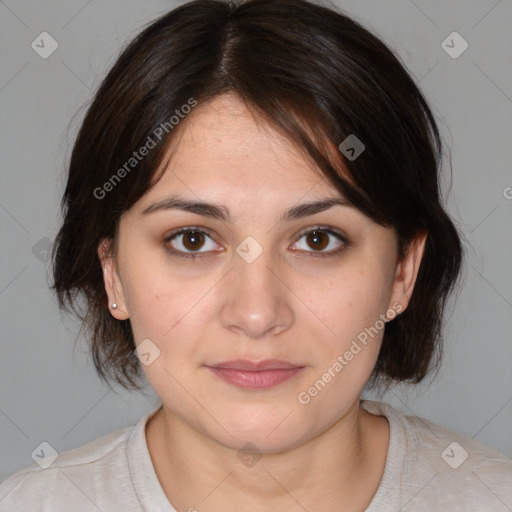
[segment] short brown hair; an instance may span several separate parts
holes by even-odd
[[[235,93],[255,113],[293,141],[354,206],[381,225],[395,228],[401,258],[406,253],[408,245],[420,232],[428,233],[424,255],[409,306],[400,316],[387,323],[378,360],[371,377],[372,385],[403,381],[420,382],[440,362],[441,326],[446,300],[457,279],[463,253],[458,232],[441,204],[438,179],[441,164],[442,146],[436,122],[422,93],[392,51],[372,34],[343,13],[305,0],[251,0],[243,2],[196,0],[181,5],[150,24],[124,49],[98,90],[82,124],[72,152],[62,206],[64,220],[53,251],[54,285],[61,308],[73,310],[82,320],[89,333],[93,360],[100,377],[108,383],[109,376],[128,389],[141,387],[136,381],[142,376],[129,320],[118,321],[110,315],[97,248],[102,238],[116,239],[120,216],[150,189],[167,145],[178,130],[170,130],[128,176],[111,186],[105,200],[94,193],[105,184],[179,107],[193,98],[200,105],[225,92]],[[340,150],[333,160],[332,147],[336,147],[352,134],[365,144],[365,151],[356,159],[345,158]],[[80,298],[85,299],[86,311],[81,313],[76,307]],[[340,163],[349,171],[348,181],[342,174]]]

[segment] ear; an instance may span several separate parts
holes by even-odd
[[[406,310],[413,292],[414,287],[424,252],[427,236],[427,232],[421,232],[415,237],[405,249],[406,253],[403,258],[398,264],[395,273],[390,303],[390,307],[397,303],[401,305],[401,312]]]
[[[104,284],[108,299],[108,307],[113,317],[119,320],[125,320],[129,318],[129,314],[126,309],[123,290],[116,266],[115,260],[111,250],[112,239],[106,238],[102,239],[97,249],[103,272]],[[115,302],[116,308],[111,307]]]

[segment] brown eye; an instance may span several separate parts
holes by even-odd
[[[306,235],[306,241],[310,247],[316,250],[322,250],[326,248],[329,243],[329,236],[325,232],[321,231],[312,231]]]
[[[174,255],[182,255],[186,257],[203,257],[207,255],[207,253],[211,253],[220,249],[220,247],[216,244],[208,233],[195,229],[183,229],[169,236],[164,241],[168,250]]]
[[[296,243],[291,247],[292,251],[299,251],[310,256],[333,256],[342,252],[350,245],[346,237],[340,233],[328,228],[321,228],[317,227],[316,229],[311,229],[302,233]]]
[[[205,239],[204,235],[197,231],[190,231],[182,235],[182,242],[184,247],[188,250],[194,251],[200,249],[204,243]]]

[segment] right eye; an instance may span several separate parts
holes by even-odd
[[[204,231],[195,228],[187,227],[179,230],[166,237],[164,241],[166,245],[167,250],[172,254],[179,257],[192,258],[202,258],[204,257],[203,253],[214,251],[219,247],[212,239],[209,234]]]

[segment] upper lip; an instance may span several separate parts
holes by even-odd
[[[269,359],[260,361],[256,361],[237,359],[239,360],[232,360],[221,362],[207,366],[214,368],[235,369],[245,371],[259,371],[270,370],[289,369],[300,368],[304,366],[281,360]]]

